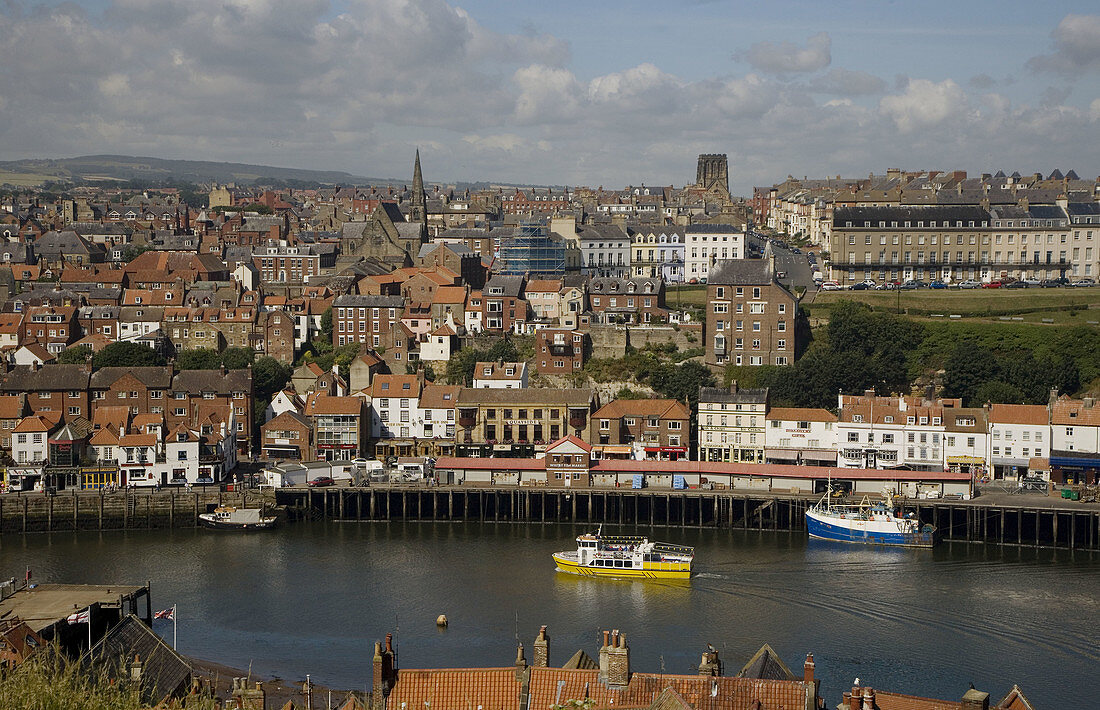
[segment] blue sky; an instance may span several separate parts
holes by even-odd
[[[732,187],[738,193],[794,175],[862,175],[887,168],[1030,172],[1073,169],[1086,178],[1100,173],[1100,6],[1082,2],[640,2],[563,0],[537,3],[429,0],[112,0],[39,4],[10,0],[0,3],[0,46],[6,47],[0,79],[0,159],[119,153],[343,170],[372,177],[408,175],[413,148],[420,145],[427,181],[482,180],[591,185],[684,184],[694,178],[695,155],[703,151],[729,154]]]

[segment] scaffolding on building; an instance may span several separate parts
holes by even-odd
[[[556,235],[551,234],[545,226],[525,224],[519,227],[516,236],[501,241],[498,257],[500,265],[498,273],[505,275],[524,275],[530,278],[560,278],[565,274],[567,245],[564,239]]]

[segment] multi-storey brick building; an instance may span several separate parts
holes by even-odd
[[[456,455],[523,457],[532,457],[544,451],[547,444],[570,433],[586,441],[590,435],[590,415],[599,400],[592,389],[562,389],[540,388],[510,389],[480,389],[464,388],[459,393],[456,408],[458,412],[458,427],[456,435]]]
[[[393,337],[398,328],[405,309],[405,299],[400,296],[354,295],[342,295],[333,300],[333,333],[334,347],[356,342],[364,343],[373,348],[388,347],[393,341]]]
[[[674,461],[688,458],[690,431],[690,412],[682,402],[670,399],[639,399],[635,400],[615,400],[601,407],[592,417],[594,421],[590,442],[599,457],[631,457],[658,460]]]
[[[665,284],[661,278],[639,277],[624,279],[605,277],[591,278],[588,284],[588,294],[589,308],[594,322],[603,324],[610,323],[659,323],[667,320],[668,312],[665,306]]]
[[[585,360],[585,333],[576,330],[553,328],[543,328],[536,331],[535,348],[536,371],[543,374],[570,374],[580,372]]]
[[[316,460],[313,438],[313,426],[309,418],[295,411],[284,411],[261,426],[261,448],[263,457],[273,459],[286,459],[307,462]]]
[[[73,306],[62,306],[42,305],[27,308],[22,323],[23,334],[21,344],[37,342],[54,354],[62,352],[66,347],[77,340],[80,336],[77,318],[77,308]]]
[[[255,248],[252,261],[265,282],[307,282],[312,278],[320,275],[327,269],[331,269],[335,264],[336,255],[334,250],[324,249],[319,246],[306,244],[301,244],[294,246],[263,246]]]
[[[729,389],[700,387],[697,424],[697,443],[700,461],[763,463],[766,438],[765,433],[768,392],[767,388],[757,389],[739,388],[735,382]]]
[[[707,285],[708,297],[706,323],[706,363],[710,365],[787,365],[795,361],[798,299],[775,279],[774,263],[771,259],[719,261],[712,267]]]
[[[67,421],[79,416],[90,420],[92,416],[89,405],[89,382],[92,374],[90,364],[53,364],[44,366],[14,367],[5,374],[0,384],[0,393],[7,395],[24,395],[28,411],[36,413],[55,413]]]
[[[526,280],[521,276],[494,275],[486,284],[482,292],[482,326],[484,330],[497,333],[518,332],[523,330],[529,318],[528,302],[522,297]]]

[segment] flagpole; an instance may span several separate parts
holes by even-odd
[[[92,649],[92,632],[91,609],[90,605],[87,610],[88,635],[89,651],[89,657]]]
[[[176,647],[177,635],[176,604],[174,604],[173,607],[173,648],[175,651]]]

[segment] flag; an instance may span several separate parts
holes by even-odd
[[[154,614],[154,619],[174,620],[174,609],[171,608],[159,611]]]
[[[67,622],[71,625],[81,623],[90,623],[90,612],[86,609],[84,611],[72,614],[67,617]]]

